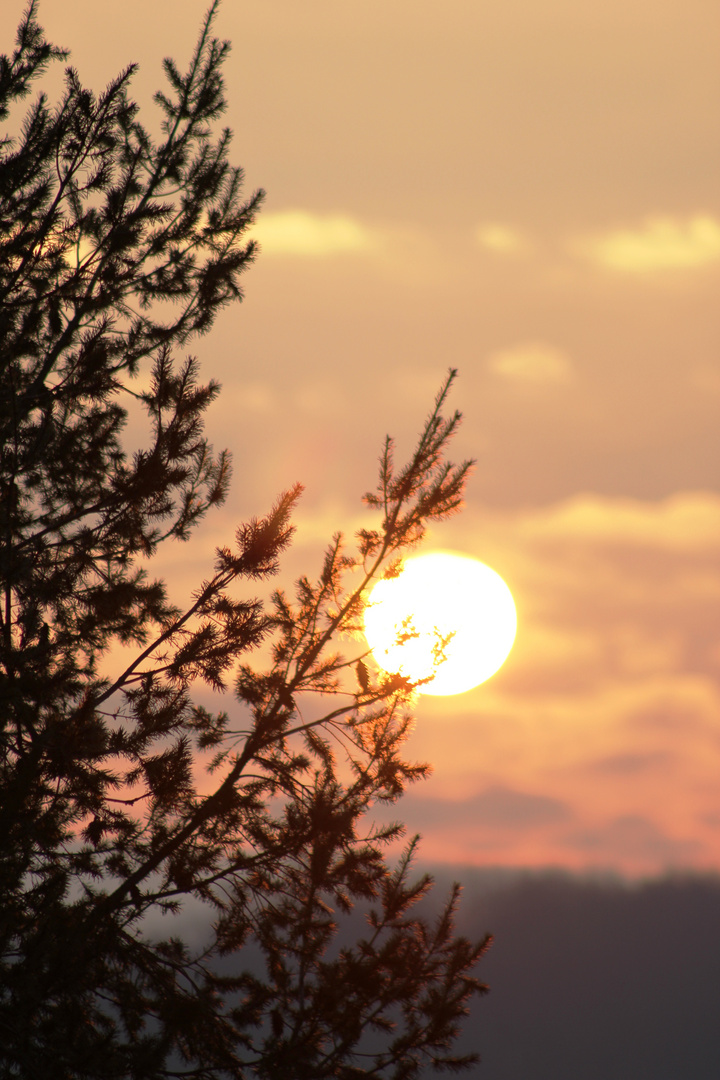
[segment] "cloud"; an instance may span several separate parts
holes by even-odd
[[[720,496],[709,492],[680,492],[665,499],[653,502],[624,498],[611,498],[594,495],[580,495],[527,514],[518,522],[521,533],[527,538],[569,540],[579,543],[585,542],[642,546],[688,552],[701,550],[714,551],[720,549]]]
[[[377,238],[373,232],[351,217],[344,215],[321,215],[302,210],[288,210],[261,215],[251,232],[252,238],[258,241],[263,252],[270,255],[284,255],[314,257],[323,257],[352,252],[366,252],[377,246]]]
[[[228,402],[228,406],[236,416],[238,408],[257,414],[269,414],[274,412],[277,408],[276,396],[274,390],[267,382],[253,381],[233,386],[232,399]]]
[[[580,239],[571,245],[575,251],[596,264],[611,270],[641,274],[659,271],[700,267],[720,261],[720,221],[708,215],[696,215],[684,220],[668,216],[648,218],[637,228],[615,230],[604,235]]]
[[[563,802],[550,796],[528,793],[498,786],[486,790],[468,800],[466,804],[469,819],[474,823],[521,829],[558,822],[566,819],[571,816],[570,810]]]
[[[618,752],[588,763],[588,771],[613,776],[625,777],[634,775],[667,763],[671,759],[668,753],[660,751],[648,751],[644,752]]]
[[[430,798],[426,799],[414,794],[404,797],[402,809],[403,816],[411,823],[413,828],[419,826],[438,828],[452,826],[456,828],[494,828],[520,830],[548,825],[568,820],[572,815],[567,805],[554,797],[525,792],[498,785],[489,787],[482,791],[463,799]]]
[[[500,223],[483,223],[476,230],[476,238],[481,247],[492,252],[504,255],[515,255],[527,251],[529,247],[529,243],[525,235],[518,230]]]
[[[551,345],[539,342],[526,342],[492,353],[487,360],[487,365],[490,371],[507,380],[523,383],[544,384],[563,384],[571,380],[573,372],[571,361],[565,352]]]
[[[687,865],[703,846],[697,839],[671,836],[654,822],[643,815],[630,814],[621,816],[601,826],[580,830],[569,835],[566,839],[568,846],[588,852],[606,854],[607,860],[624,858],[654,865],[660,862],[670,866]]]

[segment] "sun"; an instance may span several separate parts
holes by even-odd
[[[515,639],[517,620],[515,605],[509,588],[497,573],[477,559],[456,554],[437,552],[407,559],[399,577],[380,580],[370,593],[364,614],[365,634],[376,662],[386,671],[405,675],[414,682],[429,677],[433,679],[419,688],[422,693],[433,695],[450,695],[462,693],[485,681],[499,669],[508,655]]]

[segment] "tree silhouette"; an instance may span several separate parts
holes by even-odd
[[[177,364],[172,351],[209,330],[220,307],[242,297],[239,278],[256,253],[245,237],[263,194],[241,199],[242,172],[228,162],[230,131],[213,131],[225,107],[221,69],[230,45],[212,38],[213,3],[186,74],[164,61],[169,88],[155,97],[163,115],[161,142],[153,142],[128,95],[130,67],[96,98],[69,67],[63,97],[55,108],[41,95],[30,108],[18,137],[0,143],[0,495],[0,698],[2,709],[0,783],[0,1062],[7,1077],[375,1077],[411,1078],[428,1065],[457,1069],[473,1060],[453,1055],[452,1044],[470,996],[484,988],[470,973],[486,946],[454,936],[455,887],[438,921],[429,925],[412,910],[431,880],[410,880],[411,842],[396,868],[386,864],[384,850],[403,830],[372,824],[372,805],[393,802],[428,769],[402,758],[416,687],[374,669],[359,638],[364,597],[378,575],[396,573],[401,554],[421,540],[426,524],[458,510],[469,463],[452,465],[443,454],[461,418],[443,416],[450,373],[408,464],[396,471],[387,439],[377,489],[365,497],[374,526],[359,532],[352,551],[335,535],[316,581],[301,577],[292,598],[277,590],[268,605],[235,593],[271,578],[292,535],[290,517],[300,487],[282,494],[266,517],[241,525],[185,608],[172,604],[163,582],[149,577],[147,563],[164,539],[185,540],[203,514],[226,497],[231,467],[226,453],[214,454],[203,432],[203,413],[218,391],[217,383],[200,384],[194,358]],[[3,119],[50,63],[67,55],[46,41],[31,2],[19,28],[15,53],[0,58],[0,110]],[[207,912],[200,945],[172,933],[173,915],[188,909]],[[139,410],[147,419],[147,444],[131,456],[122,446],[123,426]],[[234,705],[214,713],[192,699],[193,687],[224,690],[232,680]],[[368,907],[366,924],[349,944],[338,939],[338,927],[357,904]],[[118,643],[134,651],[120,674],[107,678],[108,651]],[[249,652],[262,643],[266,665],[249,663]]]

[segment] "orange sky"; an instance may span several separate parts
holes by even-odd
[[[285,577],[315,570],[323,546],[337,528],[352,534],[387,430],[408,451],[449,365],[461,370],[453,401],[466,416],[456,455],[479,458],[465,513],[438,529],[430,544],[478,556],[502,574],[516,596],[520,631],[505,667],[485,685],[457,698],[423,698],[409,753],[434,761],[435,775],[399,807],[410,828],[423,831],[425,857],[471,863],[609,868],[633,874],[720,866],[720,576],[720,318],[720,262],[718,6],[710,0],[608,0],[602,5],[566,0],[383,0],[263,0],[262,5],[224,0],[217,31],[234,42],[227,77],[235,160],[269,196],[257,233],[264,252],[246,277],[246,299],[192,349],[225,389],[208,420],[213,440],[235,452],[234,493],[190,545],[168,552],[163,565],[183,594],[206,571],[215,543],[228,541],[239,518],[266,511],[277,493],[299,479],[307,488]],[[187,62],[206,1],[130,0],[111,5],[78,0],[41,0],[39,16],[52,40],[68,48],[83,80],[97,90],[132,60],[142,64],[133,86],[148,118],[164,55]],[[9,51],[23,4],[13,0],[0,11],[1,51]]]

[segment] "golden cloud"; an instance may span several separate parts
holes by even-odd
[[[579,240],[572,245],[574,250],[591,261],[608,269],[641,274],[666,270],[702,267],[720,260],[720,221],[708,215],[696,215],[684,220],[668,216],[649,217],[637,228],[612,231],[607,234]]]
[[[483,223],[476,231],[476,238],[481,247],[498,254],[504,254],[514,255],[528,250],[529,246],[527,238],[518,229],[498,223]]]
[[[525,342],[493,353],[488,357],[487,367],[495,374],[512,381],[532,383],[559,384],[568,382],[572,377],[572,364],[566,353],[551,345],[540,342]]]
[[[377,246],[377,238],[373,233],[353,218],[343,215],[320,215],[301,210],[289,210],[262,215],[252,229],[251,237],[259,242],[263,251],[268,254],[315,257],[325,257],[348,252],[365,252]]]
[[[705,549],[712,551],[720,548],[720,497],[711,492],[681,492],[659,501],[652,502],[623,498],[610,498],[592,495],[580,495],[525,516],[519,525],[521,533],[527,538],[551,538],[580,541],[610,542],[686,551]]]

